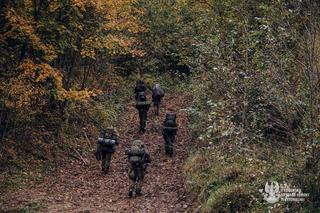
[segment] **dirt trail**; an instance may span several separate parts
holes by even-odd
[[[138,134],[138,117],[136,109],[132,107],[133,103],[124,110],[119,120],[119,124],[117,128],[120,136],[120,144],[112,158],[110,172],[109,176],[102,176],[99,164],[95,159],[92,153],[87,156],[83,156],[83,160],[88,162],[85,166],[82,160],[75,160],[63,167],[56,173],[52,176],[46,177],[42,183],[37,185],[30,189],[19,190],[7,195],[4,203],[0,204],[7,209],[11,209],[18,206],[28,203],[38,203],[42,205],[40,212],[101,212],[138,213],[153,212],[162,213],[189,212],[193,212],[194,207],[192,197],[187,193],[182,172],[182,167],[187,155],[187,148],[190,142],[188,131],[186,127],[187,119],[185,114],[181,110],[185,105],[185,101],[182,96],[178,96],[168,95],[165,99],[161,107],[160,116],[154,116],[152,108],[149,112],[146,133],[142,135]],[[128,198],[128,189],[129,183],[127,173],[127,158],[124,154],[125,148],[129,146],[133,139],[140,139],[144,141],[152,159],[152,163],[149,165],[143,188],[143,196],[132,199]],[[166,109],[176,110],[178,119],[179,129],[176,142],[174,145],[175,153],[173,158],[167,157],[164,153],[164,144],[160,129],[165,113]]]

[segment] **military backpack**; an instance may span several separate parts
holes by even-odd
[[[131,164],[132,165],[137,165],[145,163],[142,161],[144,160],[143,157],[145,153],[144,149],[143,149],[138,146],[132,146],[127,152],[127,153],[129,156],[129,161]]]
[[[177,132],[177,130],[176,115],[174,114],[166,114],[166,118],[163,125],[163,129],[165,133],[169,134],[173,134]]]
[[[114,148],[116,145],[116,140],[114,139],[107,138],[103,138],[99,137],[98,139],[98,143],[101,145],[102,149],[114,149]]]

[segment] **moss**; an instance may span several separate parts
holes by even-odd
[[[294,180],[293,175],[297,170],[303,166],[303,155],[296,154],[294,158],[289,154],[286,147],[277,147],[277,152],[274,151],[274,147],[262,144],[248,144],[246,149],[251,151],[240,151],[243,149],[233,142],[215,144],[211,148],[201,149],[195,153],[191,154],[186,163],[184,168],[188,178],[189,189],[198,196],[198,199],[202,207],[204,212],[231,212],[237,209],[254,212],[264,212],[268,207],[262,198],[263,197],[259,190],[264,188],[264,184],[268,181],[276,180],[280,183],[284,182],[294,185]],[[277,209],[285,208],[284,204],[281,204]],[[239,199],[242,202],[238,203]]]
[[[228,213],[243,212],[247,210],[252,200],[250,193],[245,186],[236,184],[225,184],[210,194],[204,207],[203,208],[204,212]]]

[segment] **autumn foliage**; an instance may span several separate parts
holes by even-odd
[[[10,111],[20,114],[25,118],[35,113],[47,111],[55,103],[66,103],[66,101],[84,101],[94,95],[97,88],[86,88],[88,76],[97,63],[107,57],[122,55],[143,56],[144,52],[139,48],[139,43],[135,35],[148,30],[141,25],[138,18],[144,11],[135,6],[137,2],[133,0],[123,0],[119,1],[101,0],[44,1],[34,0],[26,0],[24,1],[5,1],[1,3],[1,34],[0,38],[1,66],[2,71],[0,88],[2,109],[7,115]]]

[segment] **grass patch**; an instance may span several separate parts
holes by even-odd
[[[272,147],[265,145],[248,144],[244,145],[239,145],[229,141],[224,143],[217,144],[205,147],[190,155],[185,165],[184,169],[188,178],[189,187],[190,191],[197,195],[201,208],[203,212],[249,212],[263,212],[268,210],[271,206],[266,204],[263,199],[263,196],[258,189],[264,189],[265,182],[274,180],[280,183],[286,182],[290,185],[295,185],[295,180],[293,177],[296,171],[303,166],[303,156],[296,154],[294,159],[285,154],[287,150],[278,148],[276,153]],[[281,209],[287,207],[281,203],[271,212],[276,212]]]

